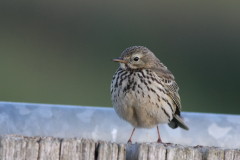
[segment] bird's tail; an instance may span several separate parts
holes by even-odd
[[[174,114],[173,117],[172,121],[169,123],[168,124],[170,127],[174,129],[178,127],[178,126],[186,130],[190,130],[189,129],[183,121],[178,115]]]

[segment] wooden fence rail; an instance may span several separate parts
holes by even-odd
[[[120,144],[102,141],[96,141],[87,139],[79,138],[67,138],[41,137],[27,137],[15,135],[4,135],[0,137],[0,160],[96,160],[133,160],[137,159],[146,160],[214,160],[240,160],[240,149],[225,149],[216,147],[198,146],[193,147],[176,144],[170,144],[146,143],[124,144]]]

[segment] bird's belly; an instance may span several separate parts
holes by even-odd
[[[151,128],[161,123],[169,123],[172,119],[176,109],[172,99],[166,94],[164,87],[160,82],[161,82],[156,75],[152,75],[154,79],[148,78],[146,77],[144,80],[143,76],[148,74],[143,69],[143,73],[136,73],[132,75],[128,74],[125,75],[126,78],[121,78],[124,80],[119,80],[119,78],[114,78],[111,85],[111,92],[113,105],[116,112],[120,117],[127,121],[135,127],[138,128]]]
[[[151,128],[161,123],[163,124],[165,123],[169,123],[172,119],[172,112],[169,106],[168,106],[163,102],[160,101],[152,95],[151,94],[149,95],[145,93],[144,98],[142,94],[143,93],[134,92],[132,91],[127,93],[123,96],[119,96],[113,97],[113,105],[115,110],[119,116],[127,121],[135,127],[138,128]],[[160,97],[164,97],[166,95],[160,95]]]

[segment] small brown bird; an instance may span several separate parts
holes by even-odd
[[[134,128],[128,142],[130,142],[133,134],[136,128],[152,128],[157,126],[158,136],[157,142],[162,143],[159,131],[158,124],[162,124],[167,123],[173,129],[178,127],[178,126],[186,130],[190,130],[189,129],[180,118],[181,108],[180,97],[178,93],[179,88],[177,84],[173,75],[167,68],[150,50],[145,47],[141,46],[134,46],[126,49],[119,58],[112,59],[112,61],[120,63],[120,66],[114,75],[111,84],[111,92],[112,102],[115,110],[119,117],[129,122]]]

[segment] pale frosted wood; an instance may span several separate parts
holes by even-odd
[[[147,159],[148,153],[148,145],[145,143],[141,143],[143,144],[140,144],[138,149],[139,153],[138,155],[138,159],[143,160]]]
[[[98,150],[97,148],[98,155],[97,160],[117,160],[118,156],[118,145],[116,143],[112,143],[108,142],[99,141],[98,146]]]
[[[39,146],[38,142],[40,138],[38,137],[28,137],[13,135],[4,135],[0,137],[0,159],[3,160],[35,160],[35,159],[37,160],[38,154],[38,150]]]
[[[39,145],[40,137],[26,137],[24,138],[27,143],[26,148],[26,159],[24,160],[33,160],[38,158],[39,149]]]
[[[186,155],[184,151],[185,149],[183,146],[179,145],[169,145],[167,148],[167,155],[166,160],[179,160],[186,159]]]
[[[240,149],[236,149],[235,151],[234,160],[240,160]]]
[[[61,151],[60,160],[80,160],[81,158],[81,156],[82,152],[81,154],[82,142],[81,144],[82,139],[81,138],[77,139],[79,138],[73,138],[69,139],[63,139],[61,143]]]
[[[174,144],[149,143],[121,144],[114,143],[101,141],[96,142],[93,140],[84,139],[80,138],[69,138],[63,139],[51,137],[28,137],[13,135],[4,135],[0,137],[0,160],[96,160],[133,160],[137,159],[142,160],[207,160],[240,160],[240,149],[226,149],[215,147],[201,146],[197,146],[193,147]]]
[[[202,155],[200,151],[199,150],[192,147],[185,146],[181,145],[172,144],[168,144],[167,147],[167,160],[186,160],[184,159],[189,160],[200,160],[202,159]]]
[[[166,148],[163,144],[159,143],[150,143],[149,146],[148,160],[165,160],[166,158]]]
[[[224,152],[226,151],[222,148],[215,147],[199,146],[194,147],[196,148],[200,151],[202,155],[202,159],[205,160],[224,160],[225,154]]]
[[[126,144],[121,144],[123,143],[119,144],[118,145],[118,159],[116,160],[126,160]]]
[[[235,151],[234,160],[240,160],[240,149],[236,149]]]
[[[117,160],[118,158],[118,145],[116,143],[112,143],[112,160]],[[111,143],[110,142],[110,144],[111,144]]]
[[[82,160],[95,160],[95,150],[96,150],[95,148],[96,144],[95,146],[95,141],[90,139],[83,139],[82,142]]]
[[[202,160],[202,153],[197,149],[196,148],[187,146],[186,148],[185,146],[186,159],[189,160]]]
[[[240,150],[238,149],[226,149],[225,152],[225,160],[240,160]]]
[[[94,160],[95,158],[95,144],[94,140],[91,140],[79,138],[70,138],[68,139],[63,139],[61,145],[61,151],[60,160]]]
[[[210,149],[209,147],[209,153],[207,159],[208,160],[223,160],[224,158],[224,150],[220,148],[211,147]]]
[[[233,149],[229,149],[225,150],[225,159],[228,160],[234,160],[235,154],[235,150]]]
[[[60,156],[59,158],[60,152],[60,148],[61,140],[59,138],[49,137],[43,137],[43,139],[42,137],[40,141],[39,154],[39,159],[37,160],[59,160]]]

